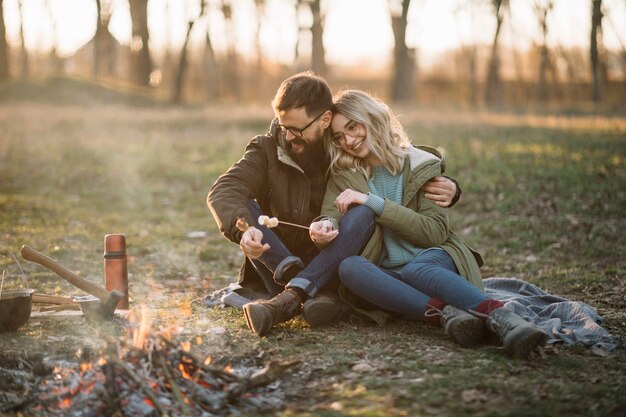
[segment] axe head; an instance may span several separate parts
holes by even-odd
[[[107,300],[102,300],[92,295],[81,297],[74,297],[74,301],[78,303],[85,317],[89,319],[107,319],[112,317],[115,311],[117,305],[123,296],[123,293],[117,290],[111,291]]]

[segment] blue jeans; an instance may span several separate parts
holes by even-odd
[[[338,283],[337,272],[340,263],[346,258],[358,254],[369,240],[375,228],[375,217],[373,211],[365,206],[358,206],[349,210],[342,219],[340,225],[340,231],[336,238],[305,266],[299,258],[293,255],[271,228],[258,224],[258,218],[261,213],[257,202],[252,200],[247,204],[255,223],[255,227],[262,231],[263,235],[262,243],[268,243],[270,248],[257,259],[250,260],[272,296],[281,292],[286,287],[296,287],[305,291],[310,297],[314,297],[320,288],[326,286],[334,280],[335,287]],[[286,269],[294,265],[298,265],[304,268],[295,277],[283,285],[282,276]]]
[[[339,271],[340,280],[349,290],[360,297],[384,310],[402,315],[410,319],[423,320],[425,311],[429,309],[429,299],[436,298],[465,311],[474,310],[481,302],[491,300],[481,290],[460,275],[450,255],[445,251],[439,248],[432,248],[423,252],[404,266],[400,273],[384,269],[375,265],[363,257],[353,256],[346,259],[340,264]]]

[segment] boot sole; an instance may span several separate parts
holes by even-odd
[[[503,342],[503,344],[506,349],[514,358],[523,359],[527,359],[532,351],[534,351],[536,347],[544,345],[548,338],[547,334],[540,330],[530,327],[520,327],[508,335]]]
[[[259,336],[263,336],[270,329],[265,329],[256,326],[254,322],[254,317],[256,313],[256,319],[260,318],[258,316],[259,311],[254,312],[254,306],[250,304],[243,305],[244,316],[246,320],[248,328],[254,333]]]
[[[469,317],[462,317],[450,320],[447,324],[445,331],[453,340],[461,346],[466,348],[479,346],[485,339],[487,331],[484,321],[477,318]]]
[[[317,300],[314,299],[309,302],[304,304],[304,306],[302,314],[305,320],[313,328],[322,327],[337,322],[347,320],[351,313],[351,308],[345,305],[341,305],[337,301]]]

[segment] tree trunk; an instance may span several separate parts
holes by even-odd
[[[150,75],[152,71],[152,66],[149,47],[149,37],[147,11],[147,6],[148,0],[129,0],[132,25],[131,56],[131,79],[139,86],[150,86]]]
[[[391,97],[393,101],[410,101],[413,97],[413,80],[415,64],[415,56],[414,51],[408,48],[406,44],[406,28],[408,21],[408,11],[411,0],[402,0],[402,10],[400,15],[394,14],[392,10],[391,22],[394,38],[394,72],[391,90]]]
[[[492,6],[493,6],[496,18],[496,29],[492,44],[490,61],[486,83],[485,98],[487,103],[496,103],[502,101],[502,88],[500,74],[499,38],[503,21],[505,8],[508,6],[508,0],[492,0]]]
[[[5,80],[9,78],[9,66],[8,45],[6,39],[6,30],[4,21],[3,2],[5,0],[0,0],[0,81]]]
[[[221,93],[220,89],[219,74],[219,69],[217,61],[210,37],[208,29],[205,36],[205,53],[204,57],[206,78],[207,78],[207,89],[208,99],[211,100],[219,97]]]
[[[27,77],[29,74],[29,59],[28,54],[25,43],[24,30],[23,2],[24,1],[20,0],[18,2],[20,19],[19,34],[21,45],[21,67],[23,77]]]
[[[187,62],[187,47],[189,40],[191,32],[195,23],[195,19],[188,22],[188,28],[183,45],[181,49],[179,60],[178,70],[175,84],[175,88],[173,97],[172,101],[175,103],[180,103],[182,96],[182,91],[184,76],[186,70]]]
[[[320,0],[312,0],[309,4],[313,19],[313,22],[311,27],[312,43],[311,68],[317,74],[323,76],[326,74],[327,68],[325,57],[325,50],[323,40],[323,17],[320,6]]]
[[[549,13],[553,7],[553,2],[549,0],[545,7],[536,2],[535,7],[542,33],[542,44],[540,47],[540,61],[538,71],[537,97],[540,102],[545,102],[549,99],[549,94],[547,82],[547,73],[550,66],[550,61],[549,52],[547,44],[548,29],[547,18]]]
[[[602,83],[601,79],[602,75],[600,56],[599,50],[601,46],[601,42],[598,42],[598,36],[601,40],[602,22],[602,13],[601,9],[602,5],[602,0],[592,0],[592,19],[590,45],[590,56],[592,79],[592,98],[594,102],[600,102],[602,98],[602,93],[601,89]]]

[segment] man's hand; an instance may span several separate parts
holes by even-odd
[[[456,185],[453,181],[441,176],[437,176],[428,181],[421,189],[421,190],[425,192],[425,197],[431,200],[436,204],[442,207],[449,207],[456,193]]]
[[[339,211],[345,214],[351,204],[363,204],[367,199],[367,194],[362,193],[351,189],[346,189],[336,197],[335,204]]]
[[[270,247],[268,243],[262,244],[261,242],[263,237],[263,233],[258,229],[253,226],[249,226],[243,234],[240,241],[240,247],[245,256],[251,259],[256,259],[260,257],[264,252],[270,249]]]
[[[327,244],[333,240],[337,235],[339,231],[337,230],[333,230],[333,226],[330,220],[322,220],[321,221],[313,222],[309,227],[309,233],[311,238],[314,243],[323,245]]]

